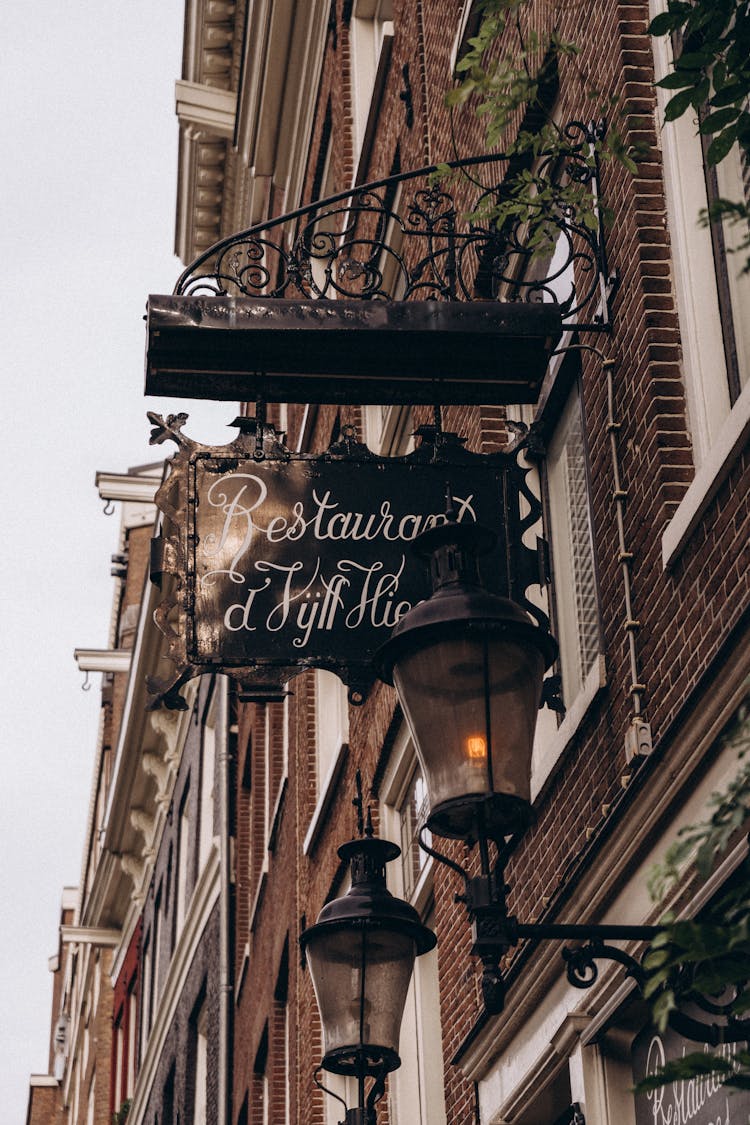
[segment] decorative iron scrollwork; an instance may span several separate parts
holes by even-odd
[[[572,120],[561,131],[568,144],[562,153],[539,154],[534,165],[534,180],[546,189],[540,193],[539,213],[549,230],[547,254],[538,254],[528,215],[497,222],[498,208],[508,201],[513,180],[510,159],[503,153],[453,161],[439,169],[450,169],[450,178],[438,179],[436,164],[382,179],[310,204],[226,238],[202,253],[180,276],[174,294],[312,299],[411,300],[479,300],[550,302],[560,305],[565,325],[599,329],[606,326],[606,260],[598,201],[598,170],[593,148],[600,128]],[[583,217],[570,202],[570,183],[591,189],[591,208]],[[468,173],[480,168],[486,185]]]

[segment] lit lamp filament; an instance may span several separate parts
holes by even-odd
[[[469,736],[466,741],[466,747],[467,757],[472,760],[484,760],[487,756],[487,745],[485,737],[481,735]]]

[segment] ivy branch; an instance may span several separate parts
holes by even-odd
[[[482,17],[477,34],[468,40],[468,49],[456,66],[457,83],[446,93],[446,105],[455,111],[469,107],[485,124],[485,138],[489,150],[502,145],[509,168],[498,193],[485,197],[481,209],[467,218],[488,220],[501,229],[507,224],[525,228],[525,245],[533,254],[550,254],[559,236],[561,223],[594,233],[600,224],[599,206],[581,169],[593,169],[597,157],[618,160],[634,174],[637,170],[637,160],[644,150],[627,144],[614,124],[592,131],[588,150],[577,149],[575,163],[569,160],[575,144],[550,114],[547,92],[554,81],[560,59],[577,60],[581,48],[555,30],[543,33],[529,24],[533,6],[531,0],[485,0],[480,6]],[[583,82],[589,104],[587,117],[599,121],[613,114],[618,98],[603,96],[584,75]],[[556,8],[578,6],[581,0],[555,0]]]

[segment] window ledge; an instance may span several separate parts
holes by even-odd
[[[551,781],[558,763],[577,732],[578,728],[598,694],[606,685],[606,668],[604,655],[600,655],[592,665],[580,691],[567,710],[564,719],[540,754],[540,760],[533,770],[531,780],[531,798],[533,804],[541,796]]]
[[[250,912],[249,924],[250,934],[254,933],[257,922],[260,909],[265,893],[268,877],[268,867],[266,861],[260,874]]]
[[[420,873],[409,900],[422,919],[426,916],[433,899],[433,857],[428,856],[424,866]]]
[[[676,561],[689,541],[696,527],[731,468],[750,435],[750,383],[743,390],[723,425],[703,464],[698,471],[680,503],[662,537],[662,561],[664,570],[669,569]]]
[[[267,843],[267,850],[272,853],[275,848],[280,822],[288,785],[288,778],[286,774],[282,780],[276,800],[271,820]]]
[[[320,794],[305,837],[302,850],[304,855],[310,855],[314,847],[326,816],[333,799],[334,794],[348,751],[348,744],[342,741],[322,785]]]

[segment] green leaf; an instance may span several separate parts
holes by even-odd
[[[672,121],[680,117],[692,104],[695,91],[692,87],[672,97],[665,107],[665,121]]]
[[[706,161],[709,166],[715,165],[721,162],[728,154],[735,143],[737,138],[737,130],[736,126],[731,126],[714,138],[706,153]]]
[[[750,146],[750,113],[743,111],[738,119],[736,128],[738,141],[745,147]]]
[[[698,131],[703,134],[712,134],[717,132],[736,119],[740,112],[739,107],[733,106],[729,106],[709,114],[701,123]]]
[[[657,82],[657,86],[664,89],[681,89],[690,86],[697,85],[700,78],[701,72],[697,70],[693,71],[689,71],[675,70]]]
[[[715,56],[712,50],[703,49],[699,51],[686,52],[679,56],[675,64],[679,70],[691,70],[700,69],[712,63]]]
[[[695,87],[691,100],[693,107],[698,111],[706,101],[709,95],[710,89],[710,81],[706,78]]]
[[[681,15],[677,15],[671,12],[663,12],[656,16],[649,25],[648,32],[652,37],[658,37],[669,33],[679,27],[682,21]]]

